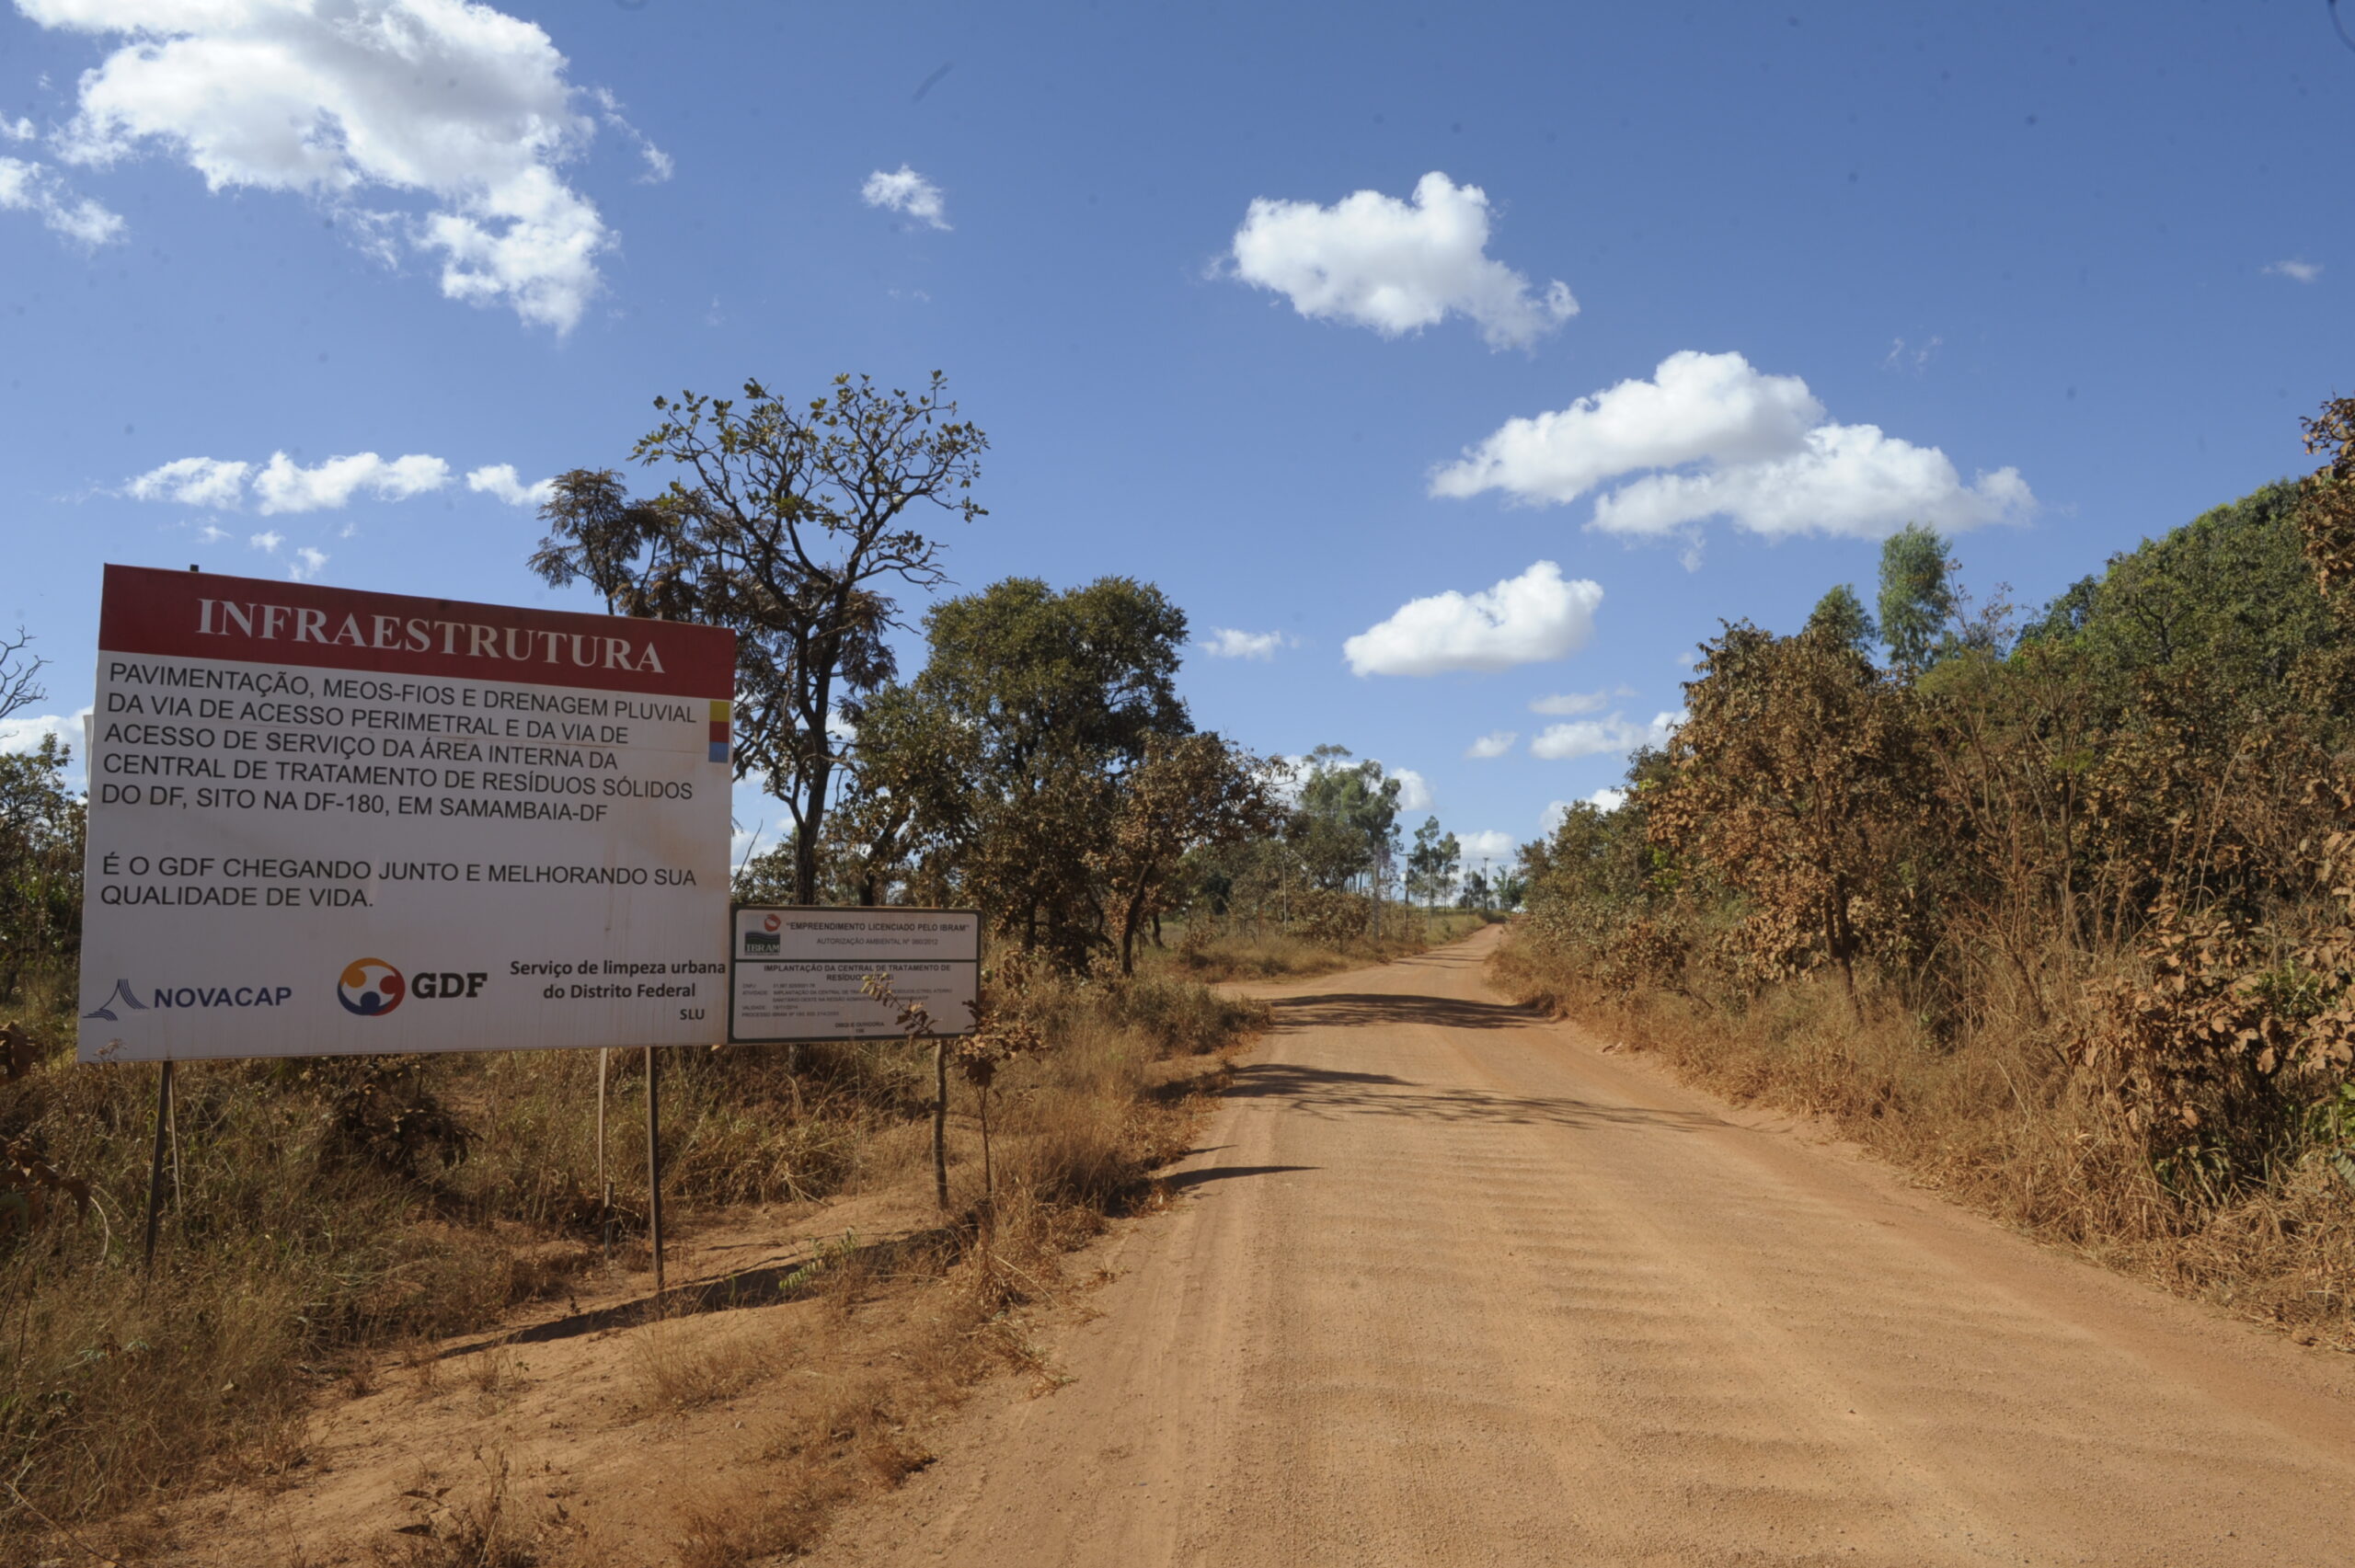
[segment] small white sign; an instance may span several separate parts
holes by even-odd
[[[901,1003],[923,1002],[937,1036],[972,1034],[979,992],[981,924],[978,911],[898,908],[739,907],[733,913],[730,942],[730,1040],[741,1043],[841,1040],[895,1036],[901,1033],[894,1012],[864,992],[868,976],[888,975]]]

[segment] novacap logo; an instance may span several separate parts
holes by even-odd
[[[339,1001],[349,1013],[373,1018],[386,1014],[397,1007],[408,991],[402,972],[382,960],[371,957],[355,961],[342,969],[338,989]]]

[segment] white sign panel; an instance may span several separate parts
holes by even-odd
[[[722,1037],[733,634],[710,627],[419,599],[281,582],[108,567],[93,715],[79,1056],[88,1061],[708,1043]]]
[[[971,1034],[978,996],[982,923],[977,911],[896,908],[737,908],[732,918],[729,1038],[742,1043],[879,1038],[900,1034],[895,1013],[864,993],[867,977],[887,974],[901,1002],[923,1002],[937,1036]]]

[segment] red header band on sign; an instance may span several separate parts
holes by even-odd
[[[110,565],[105,567],[99,637],[100,653],[190,658],[724,699],[733,694],[736,636],[727,629],[677,623],[422,598],[272,580]]]

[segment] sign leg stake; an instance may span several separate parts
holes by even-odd
[[[596,1128],[597,1173],[601,1196],[601,1230],[604,1257],[610,1262],[612,1247],[612,1187],[607,1167],[607,1111],[610,1048],[599,1047]]]
[[[158,1082],[153,1152],[144,1230],[144,1269],[152,1275],[158,1231],[167,1143],[172,1117],[172,1099],[175,1063],[169,1058],[161,1062]]]
[[[655,1047],[644,1047],[649,1197],[649,1216],[657,1306],[659,1311],[664,1283],[661,1191],[659,1137],[659,1099]]]

